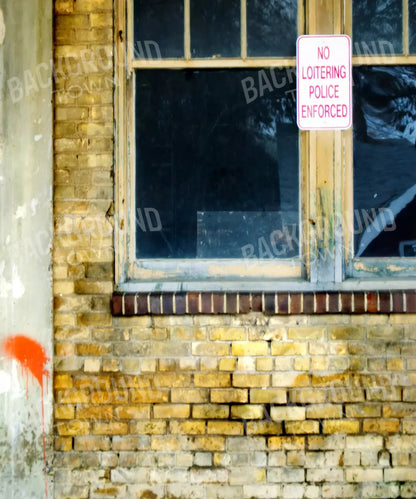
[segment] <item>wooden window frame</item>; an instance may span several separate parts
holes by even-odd
[[[407,277],[416,277],[416,259],[402,258],[374,259],[353,257],[353,223],[352,130],[315,131],[299,131],[300,235],[300,257],[293,259],[254,260],[242,259],[185,260],[151,259],[137,260],[135,256],[134,217],[135,181],[134,142],[134,72],[139,69],[206,68],[282,68],[295,66],[296,58],[247,58],[246,0],[241,0],[241,41],[242,53],[240,58],[190,59],[190,0],[185,0],[185,24],[184,59],[134,59],[132,38],[133,26],[133,0],[115,0],[115,49],[116,69],[115,110],[116,132],[115,157],[115,270],[116,290],[124,292],[226,291],[280,290],[295,291],[393,289],[410,289],[415,287],[415,280]],[[352,34],[352,0],[298,0],[298,34]],[[353,64],[386,64],[386,56],[366,56],[353,56]],[[416,56],[407,55],[388,58],[390,64],[416,64]],[[343,216],[337,218],[337,214],[348,214]]]

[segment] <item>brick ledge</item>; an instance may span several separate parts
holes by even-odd
[[[269,315],[282,314],[322,314],[407,313],[416,313],[416,291],[411,291],[332,292],[282,292],[248,293],[231,292],[227,293],[215,292],[177,292],[125,293],[117,292],[113,294],[111,304],[113,316],[211,314],[245,314],[251,312],[262,312]]]

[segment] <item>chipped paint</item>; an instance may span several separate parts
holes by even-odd
[[[6,393],[10,392],[12,384],[11,375],[8,373],[4,371],[0,371],[0,394]]]
[[[1,8],[0,10],[0,45],[3,45],[6,33],[6,26],[5,26],[3,10]]]

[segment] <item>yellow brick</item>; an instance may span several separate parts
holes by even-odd
[[[75,404],[79,403],[83,404],[88,403],[90,399],[89,395],[85,391],[77,390],[70,388],[63,390],[56,390],[56,402],[62,404],[69,404],[73,403]]]
[[[248,389],[212,389],[211,392],[211,402],[214,403],[248,403]]]
[[[231,417],[234,419],[245,419],[249,420],[258,419],[263,419],[264,415],[264,410],[262,405],[256,405],[250,404],[252,405],[237,405],[231,407]]]
[[[242,422],[216,421],[209,421],[207,431],[208,434],[219,435],[244,435],[244,425]]]
[[[342,418],[343,414],[342,409],[342,405],[326,404],[322,404],[320,405],[311,405],[306,408],[306,417],[309,419],[329,419]]]
[[[171,434],[183,434],[196,435],[200,435],[205,433],[206,426],[206,422],[196,421],[186,421],[188,422],[171,421],[169,424],[169,430]]]
[[[154,390],[144,389],[142,390],[133,390],[130,394],[132,403],[161,403],[168,402],[169,398],[169,390]]]
[[[392,359],[388,359],[387,362],[387,370],[399,370],[399,371],[403,370],[404,367],[403,360],[398,358],[394,358]]]
[[[55,437],[55,442],[54,447],[56,451],[63,452],[67,452],[72,450],[72,437]]]
[[[111,314],[93,313],[81,313],[83,314],[78,314],[77,319],[77,324],[81,326],[111,326],[112,322],[112,318]]]
[[[250,403],[271,404],[283,404],[287,402],[287,397],[286,390],[282,389],[250,389]]]
[[[282,433],[282,423],[278,422],[266,421],[247,421],[247,435],[278,435]]]
[[[229,345],[225,343],[203,342],[194,342],[192,345],[192,355],[215,356],[224,356],[229,355]]]
[[[308,358],[304,358],[300,357],[294,359],[294,369],[297,371],[309,371],[310,359]]]
[[[71,388],[73,385],[73,379],[71,376],[62,374],[56,374],[54,377],[54,386],[56,389],[61,388]]]
[[[109,354],[111,351],[111,347],[107,345],[89,343],[81,343],[76,345],[76,349],[77,355],[85,356],[101,356]]]
[[[306,339],[315,340],[319,340],[324,339],[325,335],[325,328],[313,327],[299,327],[297,328],[289,328],[288,335],[288,339],[293,340],[308,340]]]
[[[103,372],[118,372],[119,370],[119,361],[116,359],[103,359],[103,364],[102,369],[103,367]]]
[[[175,373],[158,373],[153,376],[154,387],[166,388],[164,387],[178,388],[182,387],[183,388],[191,386],[191,374]]]
[[[174,403],[191,403],[198,404],[208,402],[209,396],[209,391],[202,389],[172,389],[171,394],[171,401]]]
[[[292,422],[294,421],[285,422],[285,430],[287,434],[297,434],[295,435],[304,434],[319,434],[320,430],[318,421],[313,421],[307,420],[309,421],[305,421],[297,422],[299,421]]]
[[[53,289],[54,293],[54,295],[67,294],[72,294],[74,291],[74,283],[71,281],[59,281],[55,280],[54,283]]]
[[[268,342],[257,341],[259,342],[234,342],[232,345],[232,354],[236,356],[245,356],[268,355]]]
[[[399,429],[400,423],[398,419],[387,419],[379,420],[369,419],[363,421],[363,431],[367,433],[378,433],[383,434],[394,433],[398,433]]]
[[[59,343],[55,345],[55,352],[57,356],[70,356],[74,355],[75,349],[73,344],[71,343]]]
[[[307,351],[307,344],[298,342],[277,342],[275,341],[271,343],[271,354],[275,356],[287,356],[302,355],[306,355]]]
[[[213,328],[210,333],[210,339],[216,341],[232,341],[245,340],[246,336],[245,329],[243,328]]]
[[[70,14],[73,12],[74,8],[74,0],[57,0],[54,2],[54,6],[56,14]]]
[[[268,448],[272,450],[300,450],[305,448],[305,437],[291,436],[278,436],[276,437],[270,437],[268,441]]]
[[[225,438],[221,436],[196,436],[191,439],[188,444],[189,446],[189,450],[193,451],[200,450],[205,452],[212,451],[221,451],[225,450]],[[229,423],[232,424],[240,424],[238,423]],[[220,422],[217,423],[221,424]]]
[[[150,406],[144,405],[140,406],[120,406],[115,408],[115,417],[118,419],[150,419]]]
[[[377,403],[376,405],[370,404],[346,404],[346,417],[349,418],[378,417],[382,416],[381,415],[381,409],[380,404]]]
[[[96,407],[89,405],[77,405],[76,410],[76,418],[80,420],[105,421],[109,421],[113,419],[113,407],[109,406],[102,406]]]
[[[307,403],[308,404],[317,404],[325,402],[326,398],[326,390],[322,389],[300,389],[294,390],[289,391],[289,401],[292,403],[303,404]]]
[[[354,327],[349,326],[345,327],[336,327],[330,328],[329,333],[329,338],[332,340],[351,340],[362,339],[364,336],[364,328],[360,327]]]
[[[403,428],[403,433],[406,434],[416,434],[416,420],[403,420],[402,424]]]
[[[74,450],[79,451],[88,451],[92,452],[97,451],[109,451],[111,445],[109,437],[105,436],[83,436],[79,437],[75,437],[74,442]]]
[[[72,421],[68,422],[58,422],[56,426],[57,426],[57,430],[59,435],[65,436],[84,435],[89,433],[90,426],[88,422],[82,421]]]
[[[93,428],[93,434],[98,435],[122,435],[128,433],[128,423],[114,422],[105,423],[99,422],[101,423],[94,423]]]
[[[331,375],[321,375],[323,376],[316,375],[312,375],[312,386],[325,387],[333,387],[331,388],[347,386],[349,385],[349,374],[333,374]]]
[[[112,10],[113,5],[112,0],[77,0],[74,5],[76,11],[81,12],[85,11],[86,12],[98,12],[102,10]]]
[[[55,413],[55,419],[74,419],[74,414],[75,414],[73,405],[55,405],[54,411]]]
[[[78,294],[110,294],[113,290],[113,286],[112,282],[106,281],[75,281],[75,292]]]
[[[91,402],[94,404],[100,404],[123,403],[128,403],[128,390],[111,390],[99,391],[95,390],[91,395]]]
[[[271,419],[275,421],[287,421],[304,420],[306,416],[305,417],[306,412],[304,407],[294,406],[282,406],[276,407],[276,406],[271,408]]]
[[[163,405],[158,405],[154,406],[153,410],[155,418],[159,419],[178,418],[188,418],[190,415],[190,406],[187,404],[165,404]]]
[[[279,387],[304,387],[309,386],[310,382],[309,380],[310,378],[308,374],[286,373],[281,374],[272,374],[272,386]]]
[[[268,387],[270,384],[270,376],[265,374],[233,374],[233,386],[238,387]]]
[[[324,371],[328,370],[329,366],[329,359],[326,357],[312,357],[311,360],[311,369],[313,372],[320,371]]]
[[[273,359],[271,358],[260,358],[256,359],[256,370],[259,371],[272,371],[273,369]]]
[[[323,434],[345,433],[349,434],[354,433],[359,433],[359,421],[335,420],[328,420],[323,422]]]
[[[231,387],[231,379],[230,374],[195,374],[194,378],[194,382],[195,386],[204,387]]]
[[[179,451],[181,448],[181,436],[176,437],[170,436],[152,436],[151,441],[151,450],[174,451]]]
[[[229,405],[208,404],[203,405],[193,405],[192,416],[195,419],[225,419],[229,417]]]
[[[154,435],[163,434],[166,432],[166,421],[153,421],[147,422],[143,421],[139,421],[130,425],[130,432],[132,433],[141,435],[142,434]]]
[[[219,360],[219,370],[222,371],[234,371],[236,367],[236,360],[233,358],[223,358]]]

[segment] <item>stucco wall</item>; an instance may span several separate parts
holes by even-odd
[[[52,6],[49,0],[28,0],[20,1],[0,0],[0,81],[1,91],[0,114],[0,379],[0,464],[1,498],[44,498],[47,493],[48,474],[52,456],[50,442],[52,407],[51,373],[52,343],[52,289],[51,266],[52,202],[52,119],[50,65],[52,53]]]

